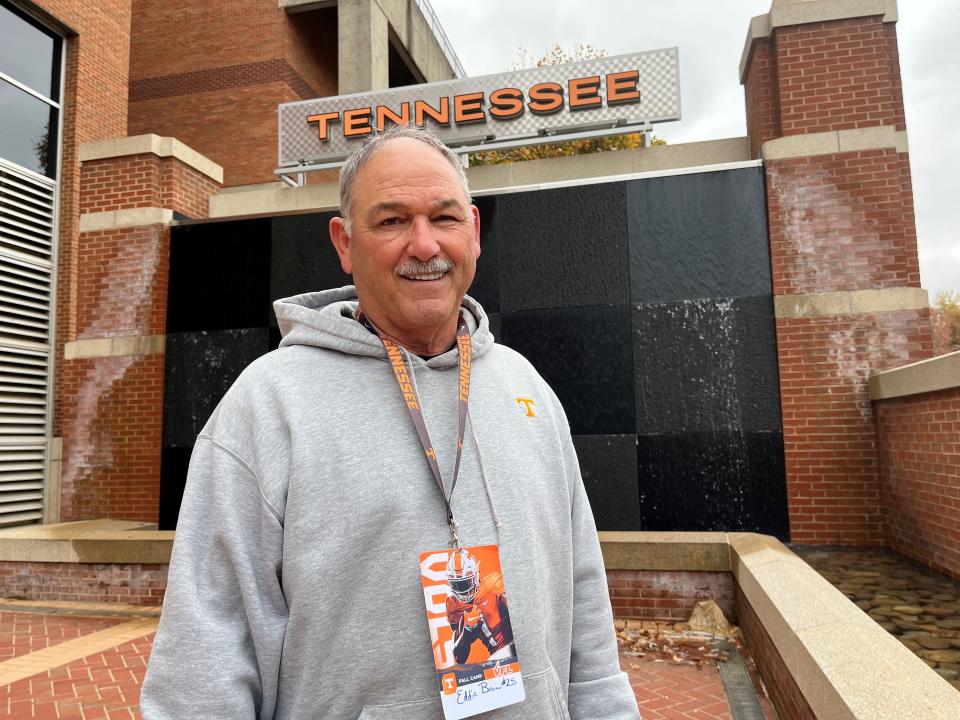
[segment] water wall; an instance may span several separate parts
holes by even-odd
[[[496,338],[526,356],[552,386],[566,409],[598,527],[605,530],[756,530],[789,539],[769,252],[762,168],[744,168],[475,197],[481,215],[482,252],[471,294],[486,307]],[[276,346],[279,336],[270,305],[271,299],[348,283],[327,238],[328,212],[304,215],[179,225],[172,230],[164,404],[161,527],[174,527],[192,442],[225,391],[247,363]]]

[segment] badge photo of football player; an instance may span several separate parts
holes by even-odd
[[[457,664],[467,663],[476,642],[482,643],[482,649],[470,660],[471,664],[513,658],[513,637],[502,576],[500,572],[491,572],[481,579],[479,563],[469,551],[461,548],[454,551],[449,558],[446,569],[449,591],[446,606],[448,620],[454,632],[454,657]]]

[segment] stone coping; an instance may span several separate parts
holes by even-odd
[[[785,136],[767,141],[763,145],[761,151],[764,161],[778,160],[874,150],[894,149],[898,153],[909,153],[907,132],[898,130],[893,125],[879,125],[869,127]]]
[[[466,170],[472,195],[479,195],[554,187],[593,181],[600,182],[626,180],[641,176],[653,176],[718,169],[734,169],[738,163],[755,163],[751,157],[748,137],[725,139],[595,153],[584,155],[471,167]],[[211,196],[209,202],[209,219],[224,219],[255,215],[315,212],[338,209],[339,203],[339,183],[317,183],[295,188],[275,184],[251,186],[248,191],[237,188]]]
[[[607,569],[649,569],[686,571],[723,570],[731,572],[818,720],[901,720],[908,718],[943,720],[960,718],[960,693],[784,545],[773,537],[751,533],[699,533],[599,532]]]
[[[929,298],[926,289],[908,287],[828,292],[823,293],[782,295],[774,297],[775,318],[811,318],[844,316],[908,310],[922,310],[929,307]]]
[[[950,353],[875,374],[869,378],[870,399],[876,401],[950,389],[960,387],[960,351]]]
[[[174,537],[174,531],[157,531],[155,525],[132,521],[102,519],[97,520],[7,528],[0,531],[0,561],[32,562],[144,564],[168,564]]]
[[[150,133],[141,135],[116,138],[81,144],[78,153],[80,162],[142,154],[153,154],[159,157],[173,157],[219,183],[223,183],[223,168],[205,156],[175,138],[162,136]]]
[[[138,356],[156,354],[163,354],[165,350],[166,335],[149,335],[145,336],[127,336],[96,338],[87,338],[66,342],[64,346],[64,360],[123,356]]]
[[[743,85],[754,41],[757,39],[770,37],[774,29],[781,27],[881,15],[884,22],[898,22],[897,0],[772,0],[770,12],[752,18],[740,62],[740,80]]]
[[[158,207],[141,207],[99,212],[87,213],[80,216],[79,229],[80,233],[107,231],[127,227],[134,227],[154,225],[169,225],[173,220],[174,215],[172,210]]]

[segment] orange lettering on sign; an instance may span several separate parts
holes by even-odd
[[[600,76],[593,76],[571,79],[568,84],[569,88],[569,98],[568,103],[571,110],[579,110],[592,108],[596,108],[602,106],[602,99],[599,94],[600,82]]]
[[[329,142],[329,131],[328,126],[330,122],[340,122],[340,117],[338,112],[330,112],[321,114],[311,115],[307,117],[307,123],[317,122],[319,138],[321,142]]]
[[[458,95],[454,97],[454,122],[458,125],[485,121],[486,115],[483,109],[484,93],[479,92],[462,95]]]
[[[637,87],[639,80],[639,70],[606,74],[607,94],[607,105],[613,105],[640,102],[641,94]]]
[[[428,103],[422,100],[416,100],[414,105],[415,121],[418,126],[423,126],[425,123],[425,119],[428,115],[436,123],[443,126],[450,126],[449,100],[448,96],[440,98],[440,105],[439,109],[434,108]]]
[[[537,84],[531,87],[529,93],[530,101],[527,106],[533,114],[543,115],[555,113],[562,109],[564,102],[563,90],[562,86],[554,82],[546,82]]]
[[[366,107],[348,110],[343,113],[344,129],[344,135],[347,137],[354,137],[364,135],[368,135],[372,132],[372,128],[370,124],[371,108]]]
[[[500,88],[493,91],[490,96],[491,107],[489,113],[493,118],[501,120],[507,120],[515,118],[519,116],[523,113],[524,108],[522,91],[518,88]]]
[[[410,122],[410,106],[409,102],[403,102],[400,107],[400,115],[396,114],[389,108],[385,106],[377,106],[376,111],[376,126],[379,131],[384,131],[387,120],[397,125],[408,125]]]

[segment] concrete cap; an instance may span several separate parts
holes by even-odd
[[[960,351],[950,353],[875,374],[869,379],[869,384],[871,399],[875,401],[956,388],[960,387]]]
[[[752,49],[753,42],[757,39],[770,37],[774,28],[845,19],[881,15],[885,23],[898,21],[897,0],[773,0],[770,12],[752,18],[740,62],[740,80],[743,85]]]
[[[219,183],[223,183],[223,168],[206,157],[175,138],[151,134],[123,137],[82,144],[79,149],[79,158],[80,162],[142,154],[151,154],[161,157],[173,157]]]

